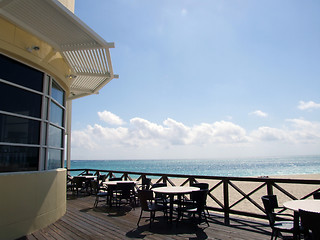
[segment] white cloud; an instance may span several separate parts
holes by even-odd
[[[264,126],[259,128],[251,133],[251,137],[256,140],[261,141],[278,141],[296,143],[303,143],[318,142],[319,144],[320,138],[320,122],[312,122],[301,119],[288,119],[285,121],[291,124],[281,129],[268,127]]]
[[[251,133],[251,136],[255,139],[261,141],[272,141],[289,140],[289,138],[290,138],[288,134],[285,130],[274,128],[268,127],[264,126],[266,127],[260,127],[256,130]]]
[[[320,138],[320,122],[312,122],[302,119],[287,119],[286,121],[292,124],[291,126],[292,130],[290,132],[295,142],[312,142],[315,140],[319,140]]]
[[[145,119],[136,117],[131,119],[126,126],[112,127],[108,127],[97,124],[87,126],[85,129],[72,131],[72,144],[73,158],[80,159],[90,159],[94,158],[107,159],[118,159],[122,158],[126,159],[139,158],[161,158],[165,157],[170,158],[178,157],[182,158],[194,156],[192,157],[213,157],[217,154],[233,155],[237,156],[246,153],[267,152],[264,154],[276,154],[281,151],[289,154],[300,149],[312,149],[319,154],[318,146],[320,146],[320,122],[312,122],[302,119],[288,119],[284,122],[284,126],[280,128],[265,126],[260,127],[253,131],[248,133],[244,128],[230,121],[219,121],[212,123],[205,123],[189,126],[170,118],[165,119],[162,124],[153,123]],[[106,116],[113,116],[111,113]]]
[[[307,102],[301,101],[299,101],[298,109],[303,110],[307,110],[316,109],[320,108],[320,103],[316,103],[312,101]]]
[[[268,114],[264,112],[261,111],[261,110],[257,110],[248,114],[250,115],[254,115],[259,117],[263,117],[264,118],[268,116]]]
[[[114,114],[108,111],[104,111],[102,112],[98,112],[98,115],[101,120],[109,124],[114,125],[122,125],[126,123],[121,119],[121,118]]]

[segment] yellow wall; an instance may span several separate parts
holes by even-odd
[[[0,220],[0,239],[15,239],[19,237],[24,236],[30,233],[47,226],[56,221],[66,213],[66,169],[56,169],[48,171],[27,172],[5,173],[0,173],[0,180],[1,198],[0,211],[1,215]]]
[[[18,61],[20,61],[47,73],[55,78],[56,81],[59,82],[66,92],[66,96],[70,95],[69,94],[69,88],[71,83],[68,78],[65,77],[71,74],[71,70],[60,54],[53,49],[50,45],[45,42],[38,39],[38,38],[14,25],[2,18],[0,18],[0,52],[1,52],[13,58]],[[39,46],[40,50],[36,51],[28,51],[28,47],[29,48],[33,46]]]

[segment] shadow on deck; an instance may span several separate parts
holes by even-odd
[[[158,217],[150,229],[146,218],[141,220],[139,228],[136,224],[140,213],[140,208],[132,209],[128,206],[108,208],[102,204],[96,208],[93,208],[95,197],[91,196],[67,199],[67,213],[59,220],[46,228],[20,239],[26,239],[30,240],[37,239],[129,239],[222,239],[246,239],[259,240],[270,239],[270,228],[266,222],[258,221],[257,222],[250,220],[237,218],[232,218],[229,226],[224,225],[224,220],[222,216],[211,213],[209,221],[210,225],[209,228],[205,222],[196,226],[192,221],[184,220],[177,226],[175,222],[171,225],[167,223],[163,217],[162,213],[158,213]],[[143,213],[147,217],[149,213]]]

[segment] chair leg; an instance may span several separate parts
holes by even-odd
[[[149,227],[150,229],[153,221],[154,216],[152,211],[150,211],[150,218]]]
[[[94,205],[94,208],[97,207],[99,199],[99,197],[97,195],[96,197]]]
[[[139,226],[139,225],[142,215],[143,210],[141,210],[140,216],[138,222],[137,223],[138,228]]]
[[[203,211],[204,217],[206,222],[209,228],[209,223],[207,219],[207,217],[205,211]]]
[[[273,238],[275,230],[273,229],[272,228],[271,239],[272,240],[273,240]]]

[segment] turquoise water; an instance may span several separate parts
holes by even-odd
[[[320,155],[315,156],[302,156],[280,157],[251,158],[243,159],[205,159],[199,160],[195,159],[175,160],[71,160],[71,169],[81,169],[86,168],[95,169],[140,172],[153,173],[176,174],[183,174],[217,176],[231,176],[235,177],[254,176],[282,175],[305,174],[320,173]],[[72,175],[78,174],[78,172],[73,172]]]

